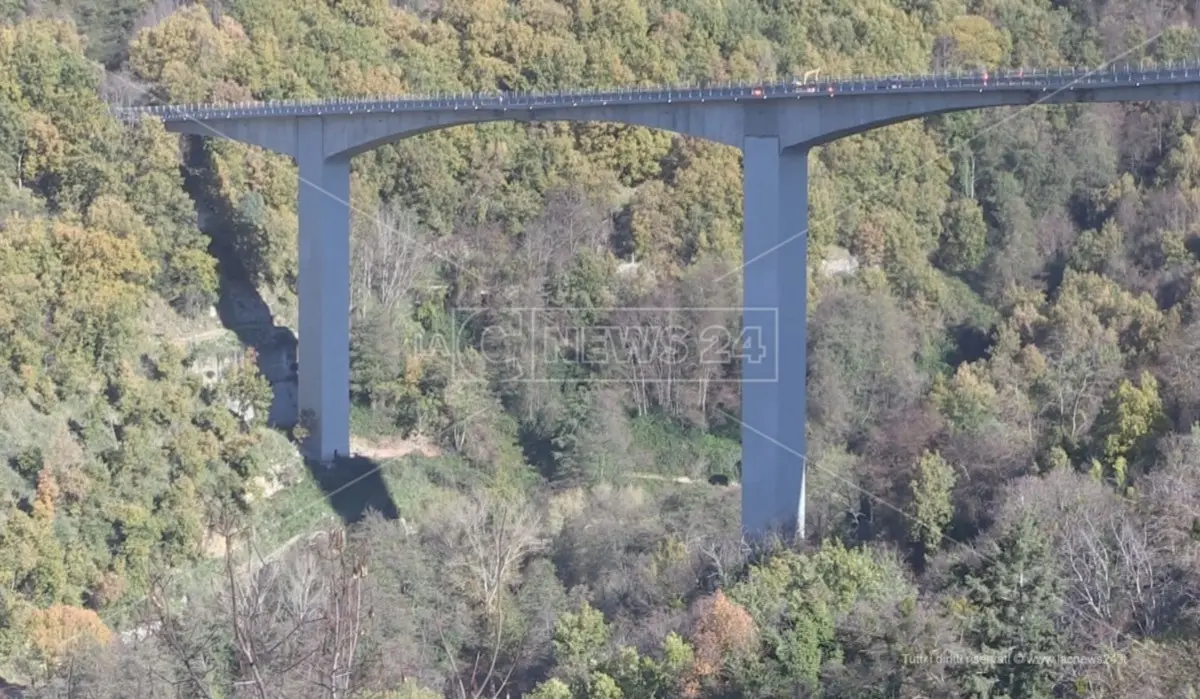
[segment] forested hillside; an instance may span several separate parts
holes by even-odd
[[[624,312],[616,309],[734,309],[741,300],[741,177],[738,151],[661,132],[603,124],[499,124],[444,130],[383,147],[353,161],[352,374],[356,439],[425,446],[381,465],[378,489],[397,510],[344,525],[287,441],[303,435],[264,426],[271,390],[254,351],[209,354],[193,339],[221,333],[214,312],[237,282],[294,328],[296,280],[296,168],[286,159],[224,140],[177,138],[151,119],[124,127],[106,105],[471,91],[537,90],[780,78],[819,68],[828,75],[1200,58],[1198,22],[1183,0],[510,0],[209,0],[205,3],[0,0],[0,644],[0,679],[51,697],[368,697],[373,698],[914,697],[1191,697],[1200,693],[1200,399],[1200,111],[1183,103],[1048,107],[963,113],[889,127],[823,147],[811,155],[808,541],[751,552],[739,536],[737,364],[551,364],[537,382],[514,381],[512,364],[491,362],[472,337],[456,347],[425,341],[454,331],[466,308],[519,337],[521,308],[557,328],[670,324],[738,329],[735,311]],[[822,261],[849,256],[858,264],[836,274]]]

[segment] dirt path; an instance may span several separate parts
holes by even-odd
[[[351,437],[351,449],[352,453],[374,460],[380,460],[398,458],[413,453],[417,453],[429,458],[440,456],[441,452],[437,445],[424,436],[419,436],[409,439],[404,439],[397,437],[386,438],[379,440],[371,440],[355,437]]]
[[[695,479],[685,476],[672,477],[655,474],[645,473],[630,473],[629,477],[634,479],[655,481],[662,482],[669,482],[686,485],[708,485],[711,483],[706,479]],[[734,487],[740,487],[739,483],[735,481],[730,481],[727,486]]]
[[[181,346],[195,344],[220,337],[230,332],[227,328],[220,327],[175,338],[171,341],[174,345]]]

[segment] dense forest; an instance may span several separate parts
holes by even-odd
[[[1200,696],[1200,430],[1200,191],[1200,112],[1190,103],[1040,107],[963,113],[900,124],[818,148],[811,156],[808,534],[796,544],[749,547],[738,533],[738,365],[705,363],[552,363],[537,381],[514,381],[512,362],[493,362],[471,335],[447,346],[466,309],[517,338],[529,330],[510,309],[536,309],[554,327],[657,325],[666,316],[620,309],[721,309],[740,303],[741,176],[738,151],[651,130],[605,124],[494,124],[436,132],[382,147],[353,161],[352,316],[353,429],[363,455],[336,484],[297,454],[303,431],[267,425],[287,380],[275,378],[276,338],[295,327],[297,170],[290,160],[224,140],[175,137],[152,119],[121,125],[109,105],[470,91],[541,90],[780,78],[819,68],[825,76],[1200,58],[1200,20],[1183,0],[148,0],[0,0],[0,684],[45,697],[276,697],[626,699],[657,697],[987,698]],[[676,325],[738,329],[737,312],[663,310]],[[254,333],[226,316],[238,304],[266,309]]]

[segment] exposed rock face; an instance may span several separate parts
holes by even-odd
[[[826,277],[833,277],[852,274],[858,270],[860,266],[858,259],[847,250],[839,246],[830,246],[827,251],[827,255],[820,265],[819,273]]]

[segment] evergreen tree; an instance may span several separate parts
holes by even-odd
[[[1034,699],[1052,696],[1055,671],[1051,660],[1061,651],[1062,635],[1055,623],[1061,603],[1062,584],[1055,569],[1047,539],[1037,530],[1033,518],[1026,516],[1007,527],[988,548],[986,560],[977,570],[965,576],[967,599],[975,613],[971,621],[970,638],[981,653],[999,659],[995,664],[971,665],[966,689],[969,696],[1011,699]]]
[[[367,311],[361,319],[356,319],[351,328],[350,366],[351,390],[355,398],[375,408],[385,404],[389,395],[389,389],[395,387],[404,367],[402,344],[394,325],[383,311],[372,309]]]
[[[920,560],[923,564],[925,557],[939,548],[945,528],[953,517],[954,509],[951,497],[956,477],[953,467],[936,452],[925,452],[916,464],[910,484],[911,496],[909,531],[911,540],[918,548]]]

